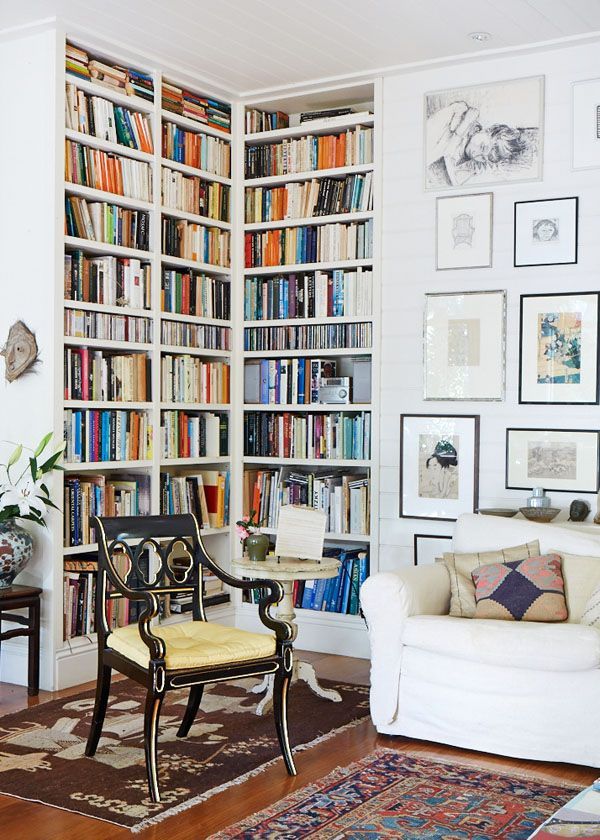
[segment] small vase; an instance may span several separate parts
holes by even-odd
[[[251,561],[265,561],[269,546],[269,539],[268,535],[260,533],[253,533],[244,539],[244,547],[247,553],[248,557]]]
[[[13,519],[0,523],[0,589],[6,589],[11,587],[14,579],[25,567],[31,559],[33,552],[33,540],[30,534]]]

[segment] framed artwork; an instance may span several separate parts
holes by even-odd
[[[592,79],[572,83],[572,168],[576,170],[600,167],[600,79]]]
[[[514,267],[542,265],[577,264],[578,230],[578,196],[546,200],[539,200],[515,202],[514,213]]]
[[[522,295],[520,304],[519,387],[519,402],[526,404],[599,404],[598,371],[600,292],[570,292],[544,295]]]
[[[462,512],[474,512],[478,505],[479,449],[479,415],[443,415],[403,414],[401,418],[400,441],[400,517],[454,521]]]
[[[593,430],[508,428],[506,435],[506,488],[528,490],[538,485],[547,490],[566,492],[597,493],[599,488],[599,440],[600,432]]]
[[[492,267],[492,220],[493,194],[488,192],[468,195],[438,197],[436,203],[436,270],[463,269],[467,268]]]
[[[420,534],[414,534],[413,543],[413,561],[415,566],[429,564],[433,564],[437,558],[442,556],[444,552],[451,549],[452,541],[452,536],[442,535]]]
[[[424,321],[424,400],[502,400],[504,396],[505,365],[506,292],[502,290],[489,291],[427,294]]]
[[[544,76],[531,77],[462,87],[427,93],[424,98],[424,186],[426,191],[462,188],[522,181],[540,180],[542,176],[544,105]]]

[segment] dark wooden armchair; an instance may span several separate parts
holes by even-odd
[[[153,802],[160,802],[156,760],[158,722],[162,702],[167,690],[189,687],[190,691],[187,707],[177,734],[184,738],[193,723],[201,701],[204,685],[249,676],[274,675],[274,711],[276,731],[288,774],[297,775],[287,731],[287,693],[292,672],[294,629],[290,623],[271,617],[269,609],[284,597],[280,582],[265,580],[241,580],[228,574],[209,557],[202,542],[199,522],[193,514],[184,515],[104,518],[92,517],[90,522],[96,530],[99,548],[96,600],[96,622],[98,637],[98,674],[94,713],[86,750],[86,756],[94,756],[101,734],[108,701],[112,668],[141,683],[147,690],[144,727],[144,742],[149,790]],[[261,621],[271,633],[254,633],[207,622],[203,600],[202,574],[205,567],[229,586],[240,589],[260,589],[265,591],[258,608]],[[193,600],[192,620],[164,626],[151,622],[159,613],[159,601],[163,595],[191,592]],[[110,630],[107,608],[112,599],[126,598],[139,605],[138,623]]]

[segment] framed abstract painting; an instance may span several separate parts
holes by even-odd
[[[554,429],[508,428],[506,434],[506,489],[529,490],[535,487],[542,487],[547,490],[576,493],[597,493],[599,488],[599,445],[600,433],[596,430]]]

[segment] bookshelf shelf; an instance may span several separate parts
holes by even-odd
[[[77,249],[89,254],[100,255],[112,255],[120,257],[138,259],[142,261],[149,262],[152,258],[152,252],[139,250],[88,239],[70,236],[65,236],[65,245],[70,249]]]
[[[161,157],[161,163],[164,167],[181,172],[184,174],[201,178],[204,180],[223,184],[231,187],[232,181],[230,178],[197,168],[163,157]]]
[[[138,410],[150,410],[153,406],[153,402],[128,402],[106,401],[64,400],[64,408],[87,409],[114,409],[121,410],[125,409]]]
[[[372,465],[372,460],[336,459],[311,459],[292,457],[288,458],[282,457],[256,456],[243,456],[243,462],[249,464],[276,465],[293,465],[314,467],[319,466],[325,467],[331,469],[337,467],[368,467]]]
[[[230,464],[230,456],[202,456],[204,457],[192,458],[176,458],[162,459],[160,462],[161,467],[191,467],[204,465],[221,464]]]
[[[204,216],[162,206],[161,211],[163,215],[178,219],[182,219],[209,227],[215,227],[226,230],[231,230],[231,223]]]
[[[211,274],[231,275],[232,271],[231,267],[227,267],[206,263],[196,261],[174,256],[170,256],[165,254],[161,254],[161,262],[165,265],[186,269],[190,269]]]
[[[337,133],[341,131],[359,126],[373,126],[374,118],[372,114],[364,113],[346,115],[345,116],[321,120],[312,120],[299,125],[286,128],[249,134],[245,134],[245,140],[248,145],[254,145],[268,143],[284,139]]]
[[[161,353],[180,354],[198,356],[202,356],[210,358],[227,358],[231,356],[231,350],[210,349],[206,349],[187,347],[176,345],[162,345],[161,343],[160,348]]]
[[[251,223],[246,223],[245,230],[250,231],[274,229],[307,225],[319,225],[342,222],[346,223],[360,221],[365,221],[373,218],[373,211],[345,213],[323,216],[306,217],[297,219],[290,219]]]
[[[181,313],[177,313],[161,311],[160,316],[163,320],[182,321],[187,323],[216,325],[222,327],[231,327],[231,320],[222,320],[214,318],[209,318],[201,316],[189,315]]]
[[[154,103],[141,97],[121,93],[115,88],[111,86],[101,84],[81,78],[66,71],[66,81],[74,84],[81,90],[92,95],[107,99],[116,104],[138,111],[149,114],[153,114],[155,110]]]
[[[358,315],[354,316],[338,316],[276,319],[254,320],[248,320],[244,321],[244,327],[268,327],[316,325],[331,325],[356,323],[360,323],[371,320],[372,315]]]
[[[182,410],[187,412],[192,411],[198,411],[202,412],[207,411],[220,412],[231,411],[231,404],[206,403],[161,402],[160,407],[161,410]]]
[[[92,188],[67,181],[66,180],[64,186],[66,194],[76,195],[91,201],[105,202],[111,204],[116,204],[123,207],[148,211],[153,209],[152,203]]]
[[[154,345],[150,343],[139,343],[128,341],[117,341],[108,339],[88,338],[83,338],[64,335],[64,344],[68,346],[72,346],[96,348],[104,348],[113,350],[140,351],[148,352],[153,350]]]
[[[349,269],[372,266],[374,261],[372,257],[368,259],[342,260],[327,262],[304,263],[270,266],[252,267],[243,269],[245,276],[264,275],[281,273],[308,272],[317,270],[321,271],[325,271],[333,269]]]
[[[64,463],[63,465],[66,472],[118,470],[151,469],[153,465],[153,460],[130,460],[128,461],[109,461],[72,463]]]
[[[245,358],[283,358],[306,357],[349,356],[372,355],[372,348],[335,348],[331,349],[323,348],[321,349],[272,350],[267,350],[245,351]]]
[[[193,132],[201,134],[206,134],[221,139],[230,141],[232,137],[231,133],[213,128],[208,125],[175,113],[165,109],[161,109],[161,116],[164,121],[168,121]]]
[[[372,407],[370,403],[358,404],[298,404],[256,404],[248,403],[243,405],[244,411],[294,412],[292,413],[315,412],[325,413],[330,412],[351,412],[370,411]]]
[[[65,309],[73,309],[110,314],[151,318],[153,315],[152,309],[141,309],[103,304],[68,299],[63,301]]]
[[[341,542],[367,544],[370,543],[371,539],[370,535],[349,533],[325,532],[325,540],[333,542]],[[268,535],[277,535],[277,529],[273,528],[261,527],[261,532],[262,532]]]
[[[126,146],[122,144],[101,139],[92,135],[72,130],[67,128],[65,132],[66,139],[110,153],[120,155],[151,164],[155,163],[155,155]]]
[[[298,182],[315,180],[327,177],[339,178],[343,178],[347,175],[358,174],[365,174],[373,170],[373,164],[357,164],[355,165],[323,169],[311,170],[295,173],[291,173],[283,175],[265,176],[245,179],[244,184],[246,188],[259,187],[266,186],[267,187],[280,185],[292,182]]]

